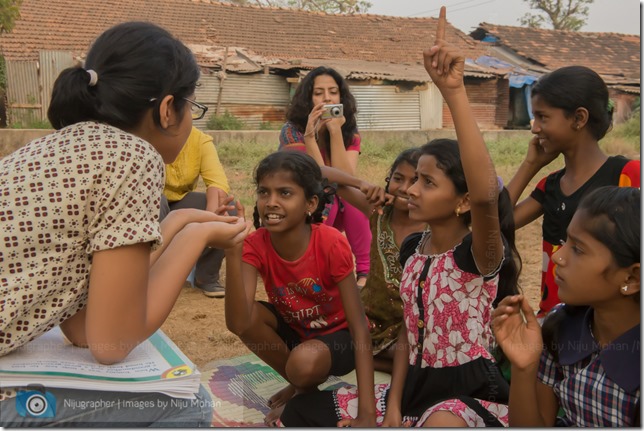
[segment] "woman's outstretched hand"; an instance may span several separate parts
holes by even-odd
[[[433,81],[442,92],[448,90],[454,90],[463,86],[464,67],[465,59],[463,55],[445,41],[446,15],[446,9],[443,5],[440,10],[438,21],[435,41],[434,46],[423,51],[424,62],[424,66]]]
[[[523,295],[512,295],[504,298],[493,312],[491,324],[497,342],[512,365],[523,370],[538,366],[543,347],[541,328],[532,309]]]

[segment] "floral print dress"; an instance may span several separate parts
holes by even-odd
[[[409,236],[401,247],[401,261],[404,265],[400,288],[409,345],[409,366],[403,391],[402,410],[404,425],[422,426],[429,416],[438,411],[448,411],[462,419],[470,426],[507,426],[509,386],[500,373],[489,350],[492,337],[490,325],[492,306],[498,287],[498,273],[508,256],[509,247],[505,243],[506,257],[492,274],[481,275],[475,264],[471,251],[471,234],[466,236],[461,243],[452,249],[438,255],[425,255],[419,252],[427,238],[426,233]],[[357,416],[357,387],[343,387],[333,391],[333,400],[337,417],[343,419]],[[383,384],[375,387],[376,394],[377,424],[383,423],[389,385]]]

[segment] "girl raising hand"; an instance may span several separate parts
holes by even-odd
[[[407,189],[409,217],[412,221],[428,223],[429,229],[422,233],[412,234],[404,240],[400,250],[400,260],[404,267],[400,283],[400,294],[403,304],[403,324],[396,342],[391,384],[376,386],[378,421],[382,426],[500,426],[506,422],[509,387],[499,372],[489,351],[491,336],[490,323],[492,307],[495,300],[516,292],[518,269],[515,258],[513,217],[508,192],[499,185],[495,170],[469,105],[463,82],[464,58],[444,42],[445,11],[442,7],[435,46],[424,52],[426,69],[444,97],[454,119],[458,141],[446,139],[435,140],[422,146],[416,169],[417,181]],[[341,388],[334,391],[298,396],[290,401],[281,417],[286,426],[322,426],[347,425],[355,413],[356,388]]]

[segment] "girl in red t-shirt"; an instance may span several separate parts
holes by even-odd
[[[329,195],[325,189],[320,168],[310,156],[299,152],[276,152],[263,159],[256,168],[257,200],[254,213],[256,231],[249,235],[242,246],[236,246],[225,251],[227,260],[225,312],[227,327],[241,339],[248,348],[289,381],[289,386],[272,397],[268,403],[272,409],[264,421],[272,426],[280,416],[285,404],[294,394],[313,391],[331,375],[342,376],[356,368],[360,399],[354,426],[375,426],[374,381],[371,343],[364,311],[359,296],[353,271],[353,257],[347,240],[338,230],[320,223],[322,211]],[[255,301],[258,274],[262,277],[269,301]],[[243,214],[241,206],[238,213]]]

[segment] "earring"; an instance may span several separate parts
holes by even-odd
[[[628,285],[625,285],[621,287],[622,292],[625,293],[626,293],[628,289]]]
[[[311,217],[312,213],[311,215],[311,211],[307,211],[307,216],[310,217]]]
[[[562,256],[561,258],[560,256],[557,260],[560,262],[564,261],[563,260]]]
[[[456,217],[459,217],[460,215],[460,209],[458,206],[455,210]]]

